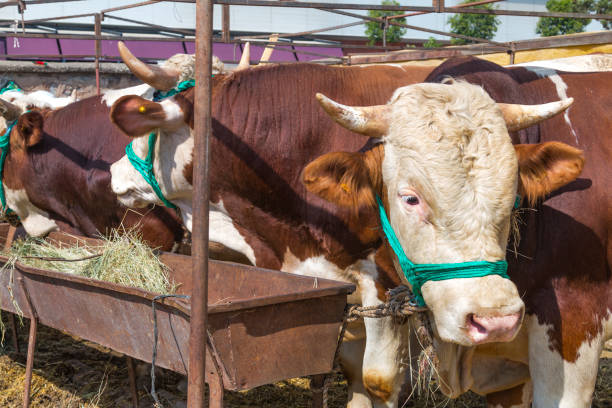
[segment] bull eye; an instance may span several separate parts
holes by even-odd
[[[414,206],[419,204],[419,198],[413,195],[402,195],[400,196],[402,200],[403,201],[409,205]]]

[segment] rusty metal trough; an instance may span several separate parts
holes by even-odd
[[[211,406],[222,406],[223,389],[242,390],[288,378],[331,372],[339,331],[343,318],[347,294],[354,290],[354,286],[344,283],[295,275],[225,262],[211,260],[209,264],[208,328],[209,334],[206,361],[206,382],[210,385]],[[138,289],[62,273],[17,265],[0,273],[0,308],[12,313],[19,313],[18,307],[26,318],[99,344],[139,360],[151,363],[154,338],[151,302],[157,294]],[[187,374],[190,300],[167,298],[157,301],[158,345],[156,365],[183,374]],[[188,256],[163,253],[160,258],[172,271],[171,278],[180,285],[177,293],[189,295],[191,291],[191,260]],[[69,244],[75,237],[54,232],[50,238]],[[0,242],[7,234],[9,225],[0,225]],[[4,265],[8,258],[0,256],[0,264]]]

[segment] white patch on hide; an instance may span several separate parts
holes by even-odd
[[[252,248],[247,242],[234,225],[232,220],[224,206],[223,201],[221,200],[217,203],[210,203],[209,220],[209,240],[223,245],[245,255],[253,265],[256,265],[256,260],[254,252]]]
[[[55,109],[63,107],[75,101],[76,99],[72,97],[57,97],[50,92],[43,90],[39,90],[28,93],[26,93],[19,91],[8,91],[1,95],[2,99],[22,108],[24,112],[30,107]]]
[[[49,232],[59,230],[59,228],[55,221],[49,218],[48,213],[38,208],[31,203],[24,189],[17,190],[13,190],[4,186],[7,204],[19,217],[24,228],[29,235],[36,237],[45,237]]]
[[[568,98],[567,93],[568,86],[559,75],[556,70],[547,68],[530,66],[526,66],[525,68],[530,71],[535,73],[539,76],[543,78],[547,78],[551,80],[555,86],[557,93],[558,97],[563,100]],[[563,116],[566,123],[569,127],[573,136],[574,136],[577,145],[579,143],[578,136],[575,131],[569,117],[569,113],[572,107],[565,110]]]
[[[569,72],[597,72],[612,71],[612,55],[604,54],[595,54],[591,55],[585,55],[539,61],[534,61],[505,66],[508,67],[535,67],[546,68],[554,70]]]
[[[392,318],[365,318],[366,344],[362,369],[364,381],[368,378],[383,379],[392,386],[393,393],[387,401],[381,401],[375,398],[371,401],[373,407],[396,407],[397,397],[406,366],[404,359],[408,345],[408,325],[399,326],[394,323]],[[361,260],[345,269],[341,269],[321,256],[312,257],[301,261],[287,248],[281,270],[291,273],[328,279],[339,280],[356,284],[357,290],[348,299],[348,303],[356,303],[365,306],[373,306],[383,303],[378,297],[376,282],[378,275],[372,254],[367,260]],[[351,406],[367,400],[363,394],[363,388],[357,384],[349,390],[352,397]]]
[[[145,99],[152,100],[155,89],[146,84],[139,85],[127,88],[113,90],[109,90],[104,93],[102,97],[102,100],[109,108],[120,98],[127,95],[134,95],[139,96]]]
[[[552,325],[540,325],[537,321],[537,317],[532,317],[525,323],[529,325],[529,344],[530,370],[534,386],[533,407],[538,408],[552,407],[565,408],[585,408],[590,407],[596,379],[599,359],[603,343],[603,337],[600,333],[590,341],[583,342],[578,351],[578,358],[573,362],[565,361],[557,350],[551,350],[548,332],[552,329]]]

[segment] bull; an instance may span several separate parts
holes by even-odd
[[[408,282],[381,232],[379,210],[383,208],[406,256],[417,265],[432,263],[453,265],[469,262],[501,272],[477,277],[425,282],[419,293],[432,311],[438,343],[446,345],[444,360],[460,362],[463,349],[473,350],[476,345],[514,339],[523,316],[523,304],[513,283],[504,277],[503,268],[511,214],[517,188],[536,200],[577,177],[582,167],[582,153],[563,144],[545,145],[541,151],[552,152],[551,167],[543,166],[536,177],[529,169],[541,158],[528,148],[513,148],[507,131],[531,126],[569,107],[569,99],[540,106],[498,105],[480,88],[468,84],[409,86],[395,92],[402,67],[333,68],[306,64],[258,68],[232,75],[213,85],[213,115],[211,147],[211,190],[210,239],[240,251],[252,264],[291,272],[354,282],[358,289],[350,301],[367,305],[381,304],[386,289]],[[180,207],[186,225],[191,226],[193,91],[187,91],[159,104],[132,95],[118,99],[111,111],[112,120],[124,133],[135,138],[131,145],[134,155],[144,159],[151,149],[157,153],[153,169],[160,188],[156,193],[124,157],[111,166],[112,188],[125,205],[137,207],[167,200]],[[410,327],[385,319],[365,319],[365,325],[352,327],[342,350],[343,368],[349,380],[349,406],[395,406],[405,364]],[[327,111],[344,126],[363,135],[356,136],[330,122],[314,101],[317,90],[349,103],[379,105],[390,98],[397,111],[346,107],[319,96]],[[412,145],[408,136],[427,135],[427,143]],[[446,130],[443,119],[455,118],[458,125]],[[270,87],[270,82],[292,83],[292,87]],[[389,141],[373,147],[372,137]],[[418,127],[403,119],[418,117]],[[324,155],[337,149],[352,152]],[[566,159],[573,165],[563,166],[561,160]],[[414,166],[402,165],[409,158]]]
[[[183,229],[180,220],[173,211],[158,206],[136,211],[127,209],[118,202],[110,187],[110,164],[120,158],[129,140],[110,123],[108,115],[110,107],[115,100],[125,94],[135,94],[152,99],[159,90],[166,91],[178,83],[193,76],[194,56],[179,54],[165,61],[162,67],[167,74],[163,81],[119,90],[114,90],[73,103],[67,98],[52,98],[40,91],[27,94],[14,91],[6,92],[0,100],[1,117],[0,132],[8,144],[2,148],[7,156],[3,164],[2,187],[4,197],[3,210],[12,210],[18,215],[25,230],[30,236],[41,236],[58,229],[81,235],[96,236],[118,227],[139,228],[145,241],[154,246],[168,251],[183,238]]]

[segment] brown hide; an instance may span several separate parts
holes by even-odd
[[[60,227],[70,232],[90,236],[95,236],[106,233],[122,224],[125,228],[138,227],[149,245],[167,250],[171,249],[175,241],[180,241],[183,233],[181,223],[174,211],[159,207],[133,210],[120,205],[110,187],[110,165],[123,156],[125,147],[130,140],[112,125],[109,119],[109,109],[100,97],[91,97],[54,111],[30,112],[22,115],[11,133],[10,149],[4,166],[4,183],[10,189],[25,189],[30,200],[35,206],[47,212],[50,218],[56,221]]]
[[[532,211],[524,211],[520,245],[517,254],[508,253],[509,274],[523,296],[528,312],[537,316],[538,323],[553,326],[549,333],[551,349],[558,351],[566,361],[575,362],[581,344],[594,338],[602,329],[602,320],[612,308],[611,284],[612,244],[612,179],[611,174],[612,140],[609,136],[612,123],[609,108],[612,104],[612,72],[592,73],[558,73],[559,79],[565,82],[567,97],[574,97],[574,103],[567,113],[569,124],[563,114],[511,135],[515,143],[563,142],[584,151],[585,164],[579,178],[551,194]],[[428,77],[428,81],[439,81],[448,75],[482,85],[497,102],[532,104],[543,103],[560,99],[557,87],[550,78],[541,77],[525,68],[506,69],[485,61],[466,57],[451,60],[441,65]]]
[[[308,64],[292,64],[260,67],[243,71],[215,80],[213,87],[213,131],[210,143],[211,197],[213,202],[222,201],[236,227],[253,249],[258,266],[279,269],[288,250],[300,260],[321,255],[343,269],[373,252],[380,246],[377,213],[369,209],[355,213],[346,209],[340,209],[307,191],[301,182],[301,174],[305,165],[325,153],[333,151],[355,152],[368,149],[372,146],[367,137],[356,135],[335,124],[319,106],[314,94],[320,92],[342,103],[358,105],[385,104],[396,88],[422,81],[430,69],[405,69],[389,66],[339,68]],[[174,97],[185,111],[191,113],[192,89]],[[394,271],[386,268],[387,272],[380,271],[385,284],[398,281]],[[184,168],[185,176],[191,180],[192,162]]]

